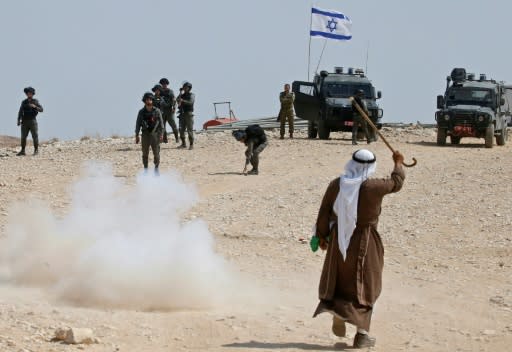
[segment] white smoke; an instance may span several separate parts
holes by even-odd
[[[178,174],[164,174],[159,177],[139,174],[134,185],[114,176],[109,165],[92,164],[87,167],[83,178],[74,184],[72,191],[72,202],[70,211],[61,218],[56,217],[48,207],[37,201],[27,201],[14,205],[9,215],[5,238],[0,241],[0,259],[13,283],[34,285],[51,290],[58,298],[83,306],[117,307],[141,309],[164,309],[205,308],[220,304],[229,299],[234,283],[233,275],[224,259],[214,252],[214,240],[205,222],[201,220],[183,221],[183,216],[199,199],[193,187],[184,183]]]

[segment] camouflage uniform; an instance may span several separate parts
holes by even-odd
[[[359,96],[355,96],[352,105],[353,115],[352,138],[352,144],[356,146],[357,142],[358,128],[361,126],[364,132],[368,144],[371,143],[370,137],[366,120],[363,118],[355,107],[354,102],[357,102],[360,107],[368,114],[367,106],[363,99]]]
[[[170,126],[177,142],[179,141],[178,134],[178,127],[177,127],[174,114],[175,114],[175,97],[174,93],[171,89],[167,88],[163,88],[161,91],[161,96],[165,103],[165,105],[161,108],[164,125],[164,142],[168,141],[167,140],[167,136],[166,127],[168,122]]]
[[[284,138],[285,132],[285,124],[288,120],[290,138],[293,138],[294,126],[294,114],[293,105],[295,97],[294,93],[292,92],[287,93],[284,91],[280,93],[280,100],[281,106],[279,114],[280,124],[280,134],[281,138]]]
[[[163,133],[163,121],[160,109],[153,107],[151,111],[148,111],[145,106],[139,112],[137,118],[135,130],[136,137],[142,129],[141,141],[142,153],[142,159],[144,168],[148,167],[149,148],[151,147],[153,154],[155,167],[158,168],[160,161],[160,139]]]
[[[34,148],[34,153],[37,154],[39,142],[38,137],[38,126],[37,122],[36,117],[39,112],[43,112],[43,108],[37,99],[31,98],[33,99],[28,99],[23,100],[20,107],[17,120],[18,124],[21,124],[21,149],[20,155],[25,154],[26,140],[30,131],[32,137]],[[36,107],[29,106],[31,104],[35,105]]]
[[[181,99],[179,120],[180,130],[180,138],[182,142],[182,145],[185,145],[185,131],[187,131],[189,142],[192,147],[194,140],[193,130],[194,116],[193,112],[194,110],[195,97],[194,93],[189,92],[181,94]]]
[[[246,139],[245,143],[247,147],[245,152],[246,160],[246,165],[250,163],[253,168],[250,173],[254,174],[258,174],[259,170],[259,155],[268,145],[266,136],[263,130],[261,130],[261,127],[257,125],[253,125],[248,127],[245,131],[246,135]],[[257,127],[257,129],[254,128]]]

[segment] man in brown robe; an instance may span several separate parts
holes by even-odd
[[[345,174],[330,183],[323,198],[316,223],[316,234],[320,241],[320,248],[327,251],[319,286],[319,296],[320,302],[313,316],[326,312],[333,314],[333,332],[338,336],[345,337],[345,322],[355,325],[358,329],[354,340],[354,347],[359,348],[374,346],[376,340],[368,335],[373,307],[381,292],[384,252],[382,241],[377,228],[383,197],[389,193],[398,192],[402,187],[405,177],[402,154],[395,152],[392,157],[395,165],[390,178],[380,179],[368,179],[376,167],[375,156],[369,151],[363,149],[355,152],[345,169]],[[344,236],[338,236],[341,230]]]

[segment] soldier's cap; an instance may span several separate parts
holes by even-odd
[[[26,94],[30,92],[33,94],[35,94],[35,90],[34,88],[29,86],[29,87],[24,88],[24,93]]]
[[[360,149],[353,153],[352,158],[355,162],[366,164],[371,164],[375,162],[376,162],[376,156],[370,151],[366,149]]]
[[[160,79],[159,83],[162,85],[169,85],[169,80],[167,78],[163,78],[161,79]]]
[[[144,93],[144,94],[142,98],[142,102],[143,102],[147,101],[145,100],[149,98],[153,100],[154,100],[154,96],[151,92],[148,92]]]
[[[188,88],[192,89],[192,84],[189,82],[185,82],[182,87],[184,88],[186,87],[190,87]]]
[[[152,89],[152,92],[156,92],[158,89],[158,91],[162,91],[163,87],[160,85],[159,84],[155,85]]]
[[[232,132],[233,137],[238,141],[246,137],[246,132],[243,130],[236,130]]]

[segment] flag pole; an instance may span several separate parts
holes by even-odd
[[[326,48],[327,41],[327,37],[324,42],[324,43],[319,59],[315,72],[316,73],[317,73],[323,56],[325,48]]]
[[[314,5],[311,5],[310,14],[310,28],[309,39],[308,58],[308,70],[307,74],[308,82],[310,79],[310,70],[311,52],[311,39],[312,21],[312,6]]]

